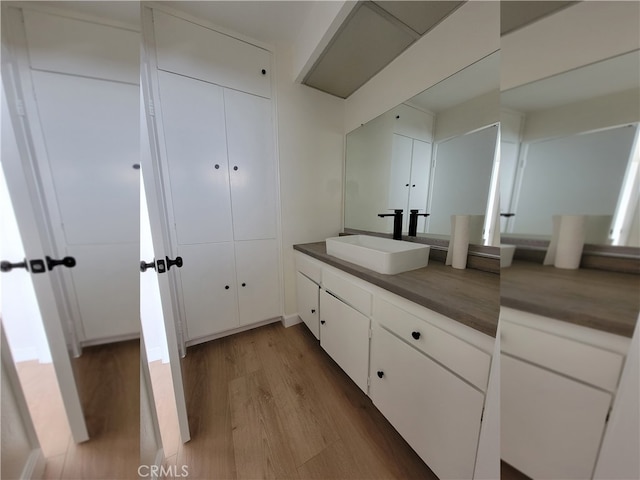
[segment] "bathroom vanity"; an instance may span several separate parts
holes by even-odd
[[[476,270],[455,270],[434,260],[426,267],[394,275],[384,275],[328,255],[324,242],[295,246],[299,316],[319,340],[322,347],[363,391],[434,472],[441,478],[473,478],[488,390],[499,308],[499,276]]]
[[[610,418],[615,414],[624,368],[634,368],[627,364],[628,352],[640,308],[640,277],[636,275],[587,269],[563,270],[530,262],[516,261],[511,267],[501,272],[501,321],[500,334],[501,356],[501,452],[503,460],[532,478],[594,478],[594,473]]]

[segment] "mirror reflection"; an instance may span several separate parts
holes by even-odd
[[[635,51],[506,91],[501,93],[502,119],[500,192],[501,232],[510,236],[544,239],[550,238],[552,231],[552,216],[558,214],[587,215],[586,243],[616,245],[638,245],[637,231],[638,201],[637,191],[638,143],[640,92],[639,84],[640,52]]]
[[[403,233],[409,233],[409,211],[417,209],[422,216],[418,217],[417,233],[421,236],[448,239],[451,232],[451,215],[478,215],[476,233],[471,235],[471,244],[491,243],[492,204],[497,195],[496,188],[492,188],[495,172],[499,111],[499,56],[497,52],[462,70],[348,134],[346,154],[345,228],[374,232],[390,233],[393,229],[393,220],[377,216],[398,209],[403,209]]]

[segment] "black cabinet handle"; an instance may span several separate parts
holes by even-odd
[[[515,216],[515,213],[500,213],[500,216],[509,218],[510,217]]]
[[[246,283],[242,283],[241,285],[242,287],[246,287]]]
[[[382,371],[377,371],[377,375],[379,378],[383,378],[384,376],[384,372]]]
[[[239,170],[238,169],[238,166],[234,166],[233,169],[235,171]]]
[[[146,272],[146,270],[150,268],[155,270],[155,260],[151,261],[152,262],[147,263],[143,261],[140,262],[140,271],[142,272]]]
[[[225,285],[224,289],[225,287],[225,290],[228,290],[230,288],[229,285]]]
[[[421,337],[421,333],[418,331],[413,331],[412,333],[412,337],[417,340]]]
[[[23,268],[28,271],[29,270],[28,265],[26,260],[25,258],[22,262],[12,263],[8,261],[4,261],[0,262],[0,271],[4,272],[8,272],[15,268]]]
[[[262,69],[261,71],[262,75],[266,75],[267,71],[266,73],[266,69]]]
[[[321,320],[320,323],[323,325],[326,323],[325,320]]]
[[[219,164],[215,164],[214,168],[217,169],[221,168],[220,167],[220,165]]]
[[[59,266],[64,266],[68,268],[73,268],[76,264],[76,259],[70,256],[67,256],[62,259],[58,260],[53,259],[48,256],[45,257],[46,261],[48,270],[51,271],[54,267]]]
[[[311,309],[311,313],[313,314],[317,311],[315,309]]]
[[[410,185],[408,183],[404,185],[407,187]]]

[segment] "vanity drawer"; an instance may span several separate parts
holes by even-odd
[[[383,299],[378,299],[374,319],[382,326],[399,337],[408,344],[428,355],[448,368],[481,390],[486,391],[491,360],[491,356],[468,343]]]
[[[319,285],[321,282],[322,268],[322,264],[309,257],[299,252],[295,252],[295,256],[296,270],[300,272],[313,281]]]
[[[619,377],[624,359],[622,355],[574,340],[506,321],[502,321],[500,338],[501,342],[501,351],[508,354],[611,392],[616,390]]]
[[[372,308],[372,293],[362,287],[355,282],[351,280],[344,274],[338,273],[332,269],[322,268],[322,284],[324,289],[330,292],[366,316],[371,316]]]

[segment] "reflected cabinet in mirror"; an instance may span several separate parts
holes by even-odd
[[[451,215],[472,215],[470,241],[474,244],[496,245],[494,237],[497,214],[497,143],[499,127],[499,54],[495,53],[475,63],[347,134],[346,157],[345,228],[373,232],[390,233],[393,229],[393,219],[378,216],[399,209],[403,209],[403,233],[408,234],[410,210],[418,210],[417,235],[446,241],[451,233]]]
[[[639,246],[638,229],[638,135],[640,116],[640,90],[639,86],[640,52],[634,51],[502,92],[501,97],[502,119],[500,192],[501,230],[504,236],[546,240],[552,236],[553,215],[586,215],[586,244]]]

